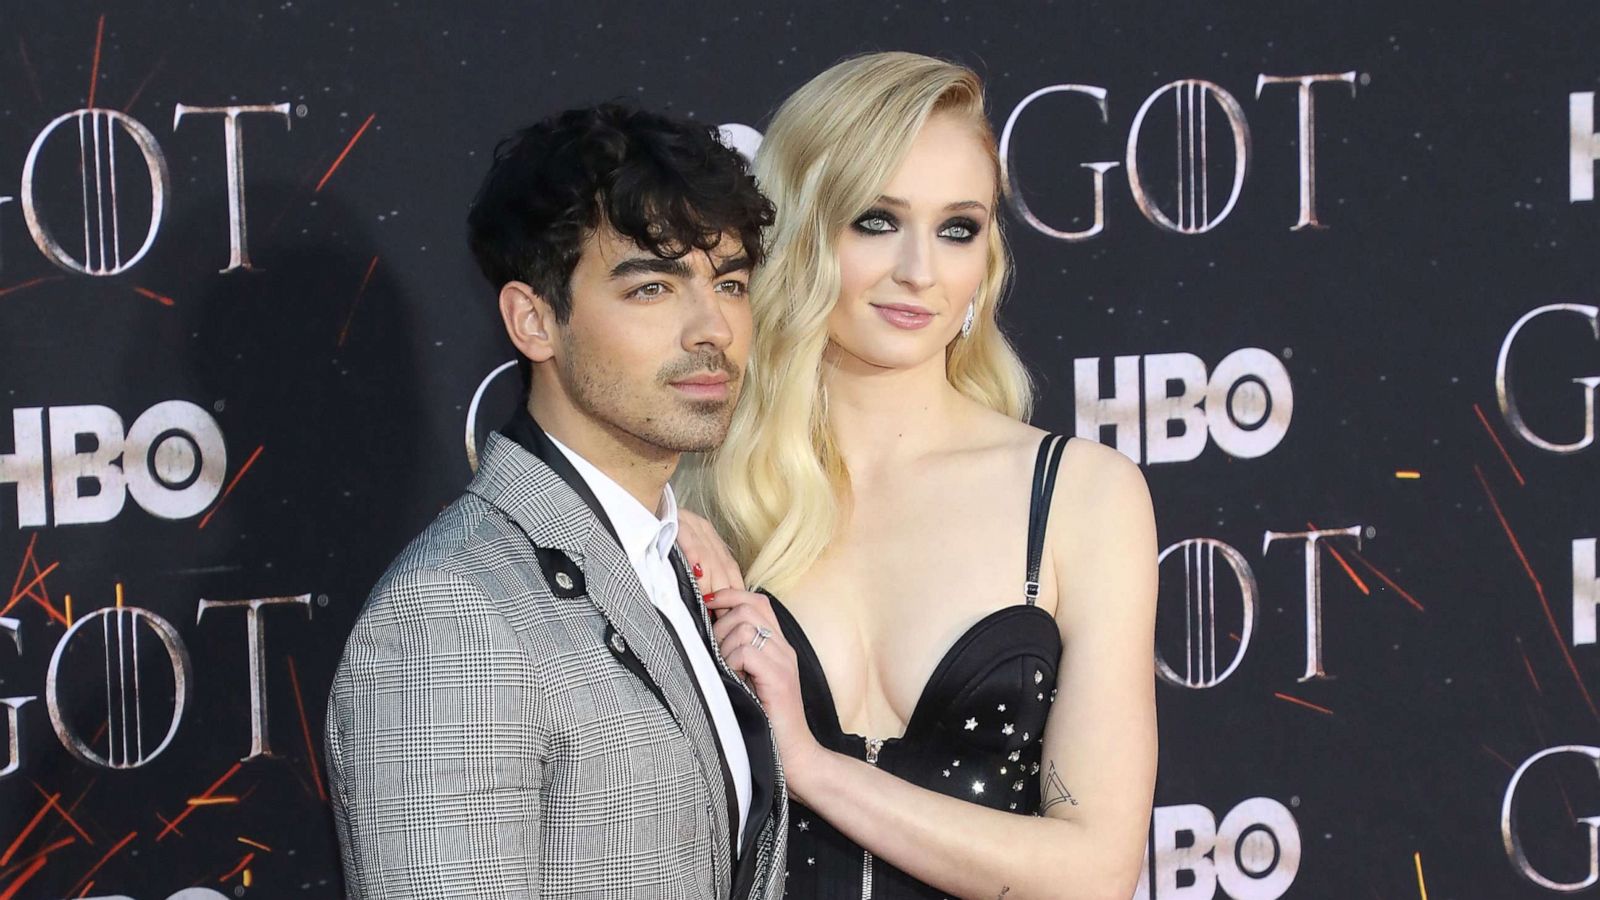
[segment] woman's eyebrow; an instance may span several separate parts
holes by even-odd
[[[947,211],[958,211],[972,209],[980,209],[988,213],[988,205],[976,200],[965,200],[950,203],[943,208]],[[888,195],[880,195],[877,202],[883,205],[905,209],[911,205],[904,199]]]

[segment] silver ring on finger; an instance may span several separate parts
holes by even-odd
[[[765,627],[758,626],[756,629],[756,635],[752,640],[750,646],[756,650],[760,650],[773,634],[771,630]]]

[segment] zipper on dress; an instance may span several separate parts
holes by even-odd
[[[863,850],[862,869],[862,885],[861,896],[862,900],[871,900],[873,893],[873,868],[874,856],[869,850]],[[879,754],[885,739],[878,738],[866,739],[865,746],[865,761],[870,765],[877,767]]]

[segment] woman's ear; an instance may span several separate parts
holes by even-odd
[[[499,294],[499,307],[508,336],[515,347],[533,363],[546,362],[554,356],[554,341],[552,336],[556,322],[553,309],[543,296],[535,292],[528,284],[518,281],[511,281],[503,285]]]

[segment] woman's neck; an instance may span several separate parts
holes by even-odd
[[[855,359],[834,360],[825,370],[823,380],[828,394],[829,418],[836,445],[853,479],[921,457],[949,440],[964,399],[947,380],[942,355],[913,368],[891,369],[869,366]]]

